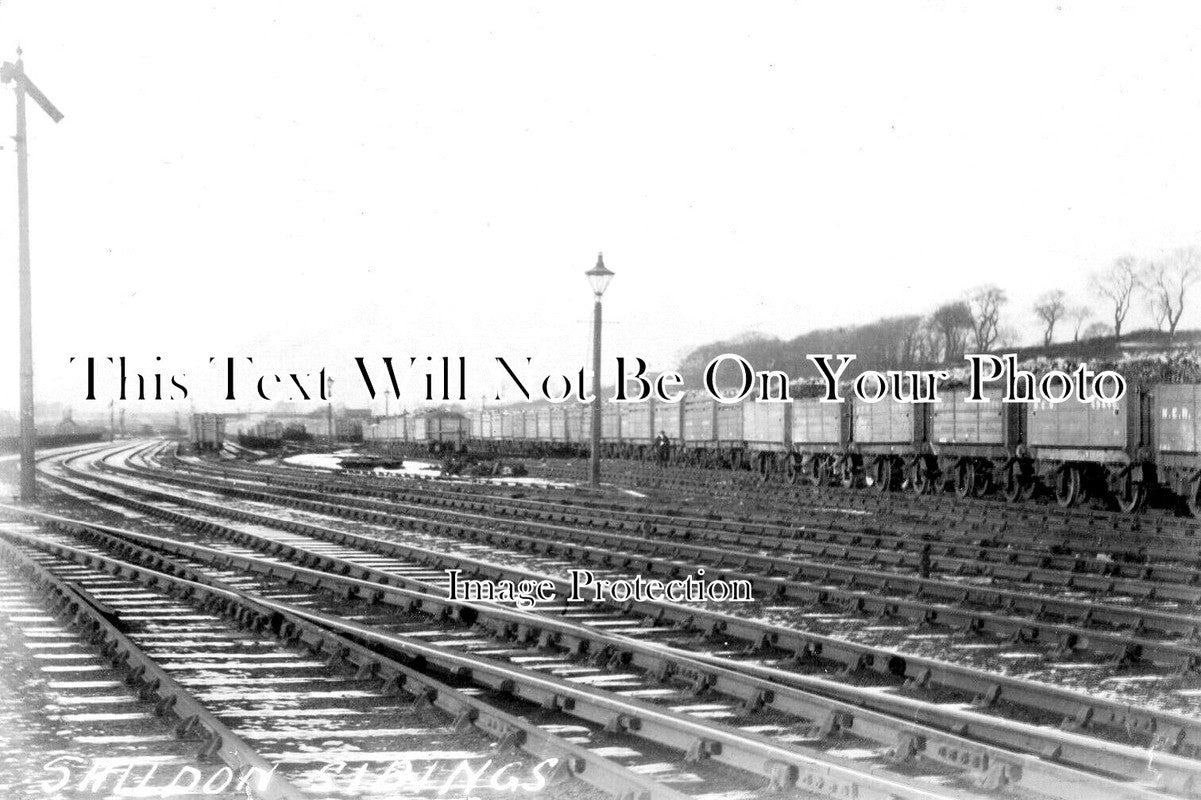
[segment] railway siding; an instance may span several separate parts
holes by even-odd
[[[312,566],[333,571],[347,571],[347,565],[335,561],[306,554],[302,555]],[[1183,736],[1173,736],[1173,730],[1165,725],[1156,726],[1152,725],[1149,729],[1155,732],[1156,738],[1163,737],[1160,742],[1172,744],[1178,742],[1183,743]],[[1084,710],[1078,706],[1072,720],[1076,722],[1082,721],[1090,725],[1094,723],[1091,710]],[[917,682],[922,685],[929,685],[932,678],[936,683],[938,673],[931,670],[921,673]],[[861,654],[856,667],[882,666],[873,660],[864,659]],[[983,691],[995,697],[999,694],[997,682],[983,684],[988,688]],[[249,544],[248,538],[233,530],[227,532],[236,539]],[[335,539],[348,542],[354,540],[353,534],[349,539],[335,535]],[[206,522],[205,527],[209,529],[219,528]],[[720,625],[712,627],[717,631],[721,631]],[[1128,725],[1128,718],[1119,723]],[[294,525],[283,526],[295,529]],[[890,662],[892,667],[895,668],[895,662]],[[427,557],[434,554],[425,553]],[[813,652],[809,649],[805,654]],[[1008,688],[1006,693],[1012,693]],[[689,623],[696,622],[690,619]],[[1077,702],[1081,699],[1077,697]]]

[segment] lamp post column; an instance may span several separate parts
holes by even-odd
[[[595,488],[600,488],[600,444],[602,423],[601,392],[601,345],[602,297],[614,273],[606,268],[603,261],[603,254],[598,254],[596,265],[585,273],[595,296],[593,335],[593,397],[590,458],[590,485]]]
[[[590,458],[590,485],[595,488],[600,488],[600,445],[602,421],[601,374],[601,349],[602,303],[598,295],[594,304],[593,339],[593,383],[592,388],[593,398]]]

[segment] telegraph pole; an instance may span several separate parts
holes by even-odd
[[[16,106],[16,132],[19,234],[20,374],[20,450],[21,472],[20,496],[23,502],[36,501],[36,486],[34,456],[36,435],[34,421],[32,334],[31,314],[32,310],[30,265],[26,122],[25,101],[27,93],[55,123],[59,122],[63,116],[25,74],[21,51],[18,47],[16,63],[4,62],[0,67],[0,81],[15,84]]]

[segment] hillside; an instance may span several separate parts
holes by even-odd
[[[699,385],[704,367],[712,358],[723,353],[736,353],[748,359],[756,370],[776,369],[785,371],[795,380],[807,382],[820,377],[806,356],[812,353],[856,354],[857,359],[852,370],[925,369],[945,367],[957,372],[964,368],[964,362],[958,358],[947,361],[924,360],[908,352],[903,338],[889,338],[887,329],[897,321],[884,320],[870,325],[810,332],[787,341],[771,337],[744,335],[732,340],[714,342],[694,349],[684,361],[681,369],[686,381]],[[1144,329],[1125,333],[1121,342],[1116,344],[1112,336],[1035,346],[994,349],[994,353],[1015,353],[1023,367],[1033,368],[1086,363],[1094,369],[1116,368],[1130,381],[1201,381],[1201,330],[1178,331],[1172,338],[1164,331]],[[731,370],[718,376],[724,387],[735,373]]]

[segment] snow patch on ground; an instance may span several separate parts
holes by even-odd
[[[405,458],[402,468],[374,468],[371,473],[378,475],[390,475],[461,482],[488,483],[521,486],[533,486],[547,488],[571,488],[573,484],[546,480],[541,478],[524,476],[468,477],[455,477],[443,476],[440,464],[436,463]],[[334,471],[340,469],[342,460],[356,455],[352,450],[344,450],[333,453],[313,453],[290,456],[283,459],[283,463],[294,466]],[[643,496],[631,491],[636,496]]]

